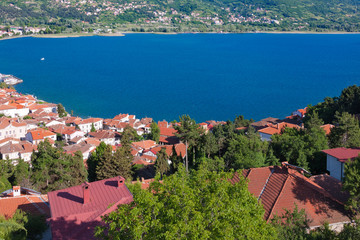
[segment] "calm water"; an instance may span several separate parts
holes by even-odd
[[[272,34],[193,34],[171,35],[129,34],[124,37],[92,37],[57,39],[48,39],[26,38],[0,41],[0,73],[14,74],[25,81],[16,87],[21,93],[30,93],[50,102],[62,102],[68,111],[73,110],[76,115],[83,116],[112,117],[119,113],[128,113],[135,114],[139,117],[152,117],[156,120],[166,119],[172,121],[182,114],[187,114],[199,121],[214,119],[219,120],[233,119],[237,114],[258,120],[269,116],[284,117],[294,110],[322,101],[325,96],[338,96],[342,89],[350,85],[360,84],[360,35]],[[44,57],[46,61],[39,61]]]

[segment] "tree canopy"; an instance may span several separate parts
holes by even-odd
[[[120,205],[118,209],[103,218],[105,225],[97,227],[96,235],[104,239],[222,239],[276,239],[276,230],[263,219],[264,210],[247,189],[247,185],[244,179],[233,185],[228,179],[232,177],[232,173],[212,172],[202,169],[188,173],[182,165],[177,172],[169,177],[165,177],[162,183],[154,182],[149,190],[142,190],[139,184],[129,186],[135,200],[131,204]]]

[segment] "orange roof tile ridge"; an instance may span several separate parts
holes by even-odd
[[[265,189],[270,178],[274,172],[276,170],[273,168],[272,167],[271,172],[268,177],[265,183],[263,188],[260,193],[258,198],[258,202],[259,202],[262,195],[265,190]]]
[[[289,174],[286,178],[286,179],[278,195],[277,196],[275,201],[271,208],[271,211],[270,211],[268,216],[266,220],[269,221],[269,220],[272,215],[274,209],[279,199],[279,197],[281,194],[284,188],[288,181],[289,177]]]
[[[38,211],[43,214],[46,214],[43,209],[40,208],[32,199],[27,196],[24,197],[38,210]]]
[[[41,195],[37,195],[37,196],[42,202],[48,206],[49,206],[49,204],[46,200],[45,202],[45,198],[44,200]]]
[[[253,169],[254,168],[250,168],[246,177],[244,178],[248,179]]]

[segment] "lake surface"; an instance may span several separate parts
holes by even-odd
[[[190,34],[168,35],[140,34],[128,34],[123,37],[89,37],[56,39],[24,38],[0,41],[0,73],[12,74],[23,79],[25,83],[15,86],[19,92],[33,94],[46,101],[63,104],[67,111],[73,110],[75,115],[109,118],[121,113],[135,114],[139,117],[152,117],[156,120],[173,120],[184,114],[188,114],[197,121],[234,119],[237,114],[257,120],[270,116],[282,118],[299,108],[322,101],[327,96],[338,96],[343,88],[355,84],[360,85],[360,34]]]

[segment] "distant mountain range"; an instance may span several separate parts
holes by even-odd
[[[319,0],[315,1],[309,0],[150,0],[146,1],[142,0],[129,1],[123,0],[13,0],[1,0],[0,5],[0,24],[3,28],[7,26],[48,26],[48,33],[71,32],[95,32],[133,31],[192,32],[208,32],[217,31],[234,32],[257,31],[337,31],[356,32],[360,30],[360,15],[358,10],[359,0]]]

